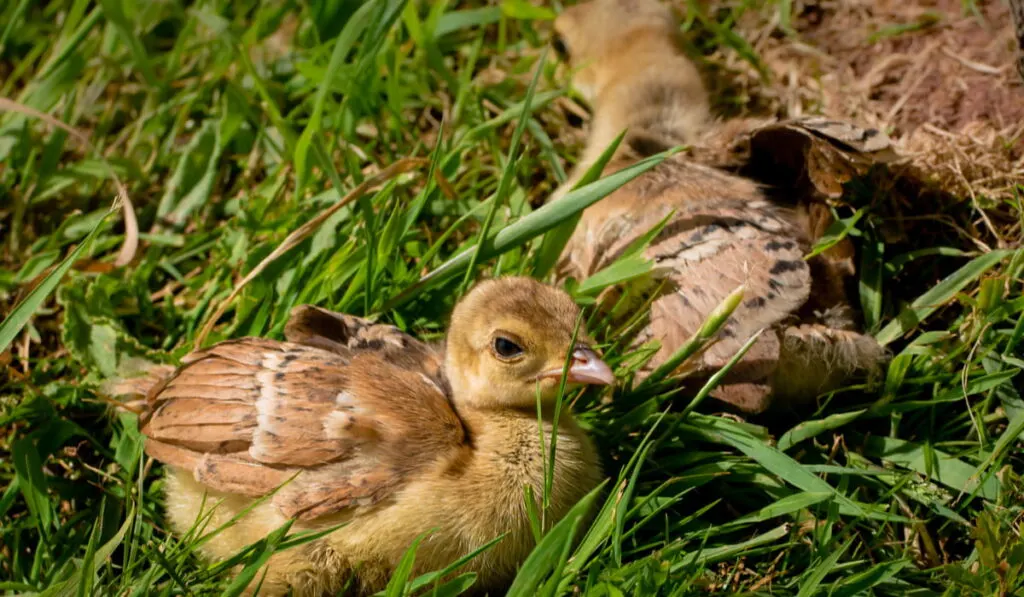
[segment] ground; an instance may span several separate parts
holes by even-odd
[[[530,89],[554,11],[517,0],[495,4],[378,2],[366,13],[339,2],[69,0],[49,3],[7,2],[0,10],[0,98],[0,171],[0,528],[0,590],[17,593],[237,594],[242,584],[224,571],[238,563],[250,575],[273,544],[261,541],[226,565],[197,558],[198,537],[172,538],[162,517],[160,467],[142,457],[133,415],[116,413],[98,388],[103,380],[144,360],[173,362],[198,344],[249,334],[280,338],[287,312],[301,302],[381,318],[425,337],[438,337],[452,302],[472,279],[511,271],[546,276],[555,242],[532,240],[555,223],[540,207],[578,153],[588,117],[559,70],[547,63]],[[544,594],[1012,595],[1024,590],[1024,543],[1021,539],[1024,303],[1023,299],[1024,85],[1014,69],[1015,40],[1005,1],[807,2],[680,2],[685,41],[704,70],[720,117],[826,115],[884,129],[906,160],[851,181],[832,205],[845,224],[832,231],[857,245],[857,295],[867,326],[893,354],[884,378],[820,397],[817,408],[742,422],[704,406],[685,413],[686,399],[651,390],[575,395],[574,409],[601,448],[613,490],[601,496],[605,508],[566,562],[536,556],[519,573],[518,594]],[[591,326],[607,357],[626,377],[638,358],[624,350],[623,333],[595,316]],[[120,206],[108,214],[116,189],[111,171],[124,183],[138,221],[137,251]],[[363,179],[383,173],[387,180],[350,205],[332,209]],[[565,528],[548,533],[537,553],[560,551],[570,535]],[[386,168],[404,157],[425,158],[394,177]],[[601,288],[573,288],[585,305]],[[397,576],[392,595],[419,587]],[[477,259],[455,259],[462,250],[480,246]]]

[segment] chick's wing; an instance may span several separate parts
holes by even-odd
[[[187,356],[178,370],[149,392],[147,409],[139,424],[147,439],[146,452],[169,465],[191,471],[199,482],[217,491],[254,497],[264,496],[295,476],[272,500],[284,515],[307,520],[353,507],[372,505],[387,497],[420,467],[464,444],[465,430],[449,402],[445,386],[434,379],[434,372],[440,370],[440,357],[426,346],[396,330],[390,340],[403,342],[420,362],[404,356],[395,343],[379,339],[334,344],[331,350],[306,344],[249,338],[225,342]]]
[[[763,200],[725,201],[683,209],[665,228],[648,250],[647,255],[671,282],[670,290],[653,303],[648,334],[660,340],[663,347],[654,364],[667,357],[697,331],[709,314],[738,286],[745,285],[744,299],[719,333],[719,341],[704,354],[707,367],[721,367],[759,329],[773,326],[799,309],[807,301],[811,282],[809,268],[802,258],[806,243],[794,228],[786,211]],[[732,373],[732,377],[753,380],[768,374],[774,367],[778,352],[778,343],[774,335],[769,334],[762,337]]]
[[[436,383],[447,389],[442,367],[443,356],[441,347],[424,343],[403,332],[394,326],[372,322],[362,318],[309,305],[300,305],[293,309],[285,328],[286,339],[291,342],[308,345],[343,354],[351,350],[370,350],[379,354],[384,360],[406,369],[418,369]]]

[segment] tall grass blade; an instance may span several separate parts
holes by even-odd
[[[586,516],[605,484],[603,483],[583,497],[545,536],[527,558],[521,567],[506,595],[510,597],[531,597],[537,594],[537,590],[556,566],[567,546],[572,543],[582,519]]]
[[[108,213],[93,228],[83,241],[28,294],[10,313],[0,324],[0,352],[5,351],[17,335],[25,326],[31,317],[54,290],[60,281],[72,266],[91,244],[106,220]]]
[[[572,235],[582,214],[578,213],[565,222],[546,233],[537,252],[534,264],[533,273],[534,277],[542,279],[553,269]],[[626,133],[623,130],[584,173],[570,191],[575,191],[599,179],[601,174],[617,150]]]
[[[918,325],[926,318],[951,299],[971,282],[976,280],[994,266],[1014,253],[1010,250],[995,250],[976,258],[945,278],[938,284],[921,295],[915,300],[877,334],[876,338],[881,345],[887,345]]]
[[[674,152],[664,152],[650,157],[569,194],[560,200],[548,204],[500,230],[484,246],[478,259],[488,259],[518,247],[566,221],[628,182],[659,164]],[[469,264],[476,249],[472,248],[461,252],[424,276],[386,303],[384,310],[392,309],[410,300],[426,289],[439,284],[461,273]]]

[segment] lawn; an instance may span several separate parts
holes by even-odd
[[[134,415],[116,412],[98,390],[102,381],[145,360],[172,363],[197,346],[246,335],[280,338],[290,308],[305,303],[388,321],[428,339],[441,336],[452,303],[474,280],[513,272],[546,278],[574,214],[624,181],[622,175],[580,189],[554,210],[541,208],[580,152],[587,116],[546,46],[553,10],[519,0],[497,3],[208,0],[67,0],[45,3],[10,0],[0,10],[0,168],[0,589],[11,594],[80,595],[237,594],[269,553],[309,539],[272,535],[227,562],[205,562],[196,555],[203,536],[171,537],[162,518],[161,467],[144,457]],[[868,327],[893,353],[884,377],[822,396],[814,409],[741,421],[658,388],[573,395],[575,413],[600,447],[609,480],[590,528],[555,527],[542,538],[511,589],[511,594],[666,595],[700,594],[827,595],[1012,595],[1024,593],[1024,481],[1024,374],[1023,180],[1019,164],[972,176],[969,163],[956,161],[962,176],[942,189],[893,184],[886,170],[851,181],[835,207],[859,249],[859,299]],[[812,97],[783,100],[754,88],[784,88],[765,40],[795,40],[796,2],[742,0],[727,4],[687,3],[686,38],[710,70],[732,76],[730,85],[711,86],[724,114],[782,113],[828,105]],[[620,376],[627,379],[642,355],[627,352],[627,331],[588,307],[591,330]],[[396,574],[388,595],[434,588],[439,596],[459,594],[472,580],[465,576],[443,585]],[[886,23],[868,43],[905,39],[936,22]],[[624,269],[568,287],[585,306]],[[950,158],[919,161],[939,173],[930,184],[942,185]],[[115,202],[122,184],[132,206]]]

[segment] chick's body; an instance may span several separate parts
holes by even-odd
[[[414,575],[439,570],[503,534],[508,534],[497,546],[477,556],[457,572],[477,572],[476,588],[499,589],[508,582],[534,545],[525,508],[524,485],[529,485],[535,495],[544,495],[537,420],[524,417],[486,420],[483,435],[492,438],[489,445],[474,446],[475,455],[445,452],[420,456],[432,464],[383,503],[293,524],[292,531],[325,529],[345,522],[345,526],[320,540],[273,555],[268,565],[270,572],[259,594],[281,595],[291,586],[296,595],[336,594],[350,579],[362,595],[383,589],[404,553],[417,537],[432,530],[417,548]],[[166,501],[168,518],[174,531],[182,536],[194,527],[205,502],[205,512],[222,499],[206,526],[207,531],[218,528],[252,504],[252,498],[214,491],[195,480],[192,471],[172,468],[167,471]],[[592,444],[571,420],[565,420],[559,428],[554,485],[549,516],[559,520],[577,500],[601,481]],[[221,561],[277,529],[288,520],[271,502],[265,502],[203,547],[206,555]],[[551,425],[545,423],[545,438],[550,441]]]
[[[837,271],[820,258],[805,261],[820,212],[807,213],[768,200],[757,183],[676,155],[585,210],[562,256],[562,273],[583,279],[612,263],[634,242],[664,220],[668,222],[650,243],[645,256],[655,263],[655,275],[668,284],[653,302],[649,321],[638,341],[657,340],[661,345],[647,371],[663,362],[689,339],[725,297],[742,284],[746,289],[743,301],[721,330],[717,343],[702,355],[697,371],[709,374],[725,364],[758,329],[768,328],[712,395],[748,413],[764,411],[775,401],[790,403],[805,401],[837,385],[854,373],[876,368],[884,353],[874,340],[853,330],[853,319]],[[587,147],[568,181],[551,198],[558,201],[624,129],[627,134],[605,169],[606,174],[626,167],[647,156],[680,145],[698,144],[716,134],[703,84],[694,65],[678,50],[676,15],[654,0],[594,0],[568,8],[555,20],[556,48],[575,70],[573,83],[594,107]]]
[[[428,346],[393,328],[310,307],[299,307],[286,329],[289,343],[250,338],[220,344],[186,357],[182,367],[152,384],[128,384],[118,392],[146,394],[141,424],[148,454],[167,464],[166,509],[173,530],[184,535],[200,520],[207,531],[220,527],[294,476],[293,480],[203,546],[206,555],[223,560],[295,518],[292,531],[343,527],[312,542],[277,553],[269,560],[261,594],[332,595],[347,585],[360,595],[383,589],[406,550],[422,535],[413,575],[440,569],[504,534],[508,535],[457,572],[476,571],[478,589],[498,589],[509,582],[534,545],[524,498],[524,485],[538,498],[544,494],[545,449],[558,434],[548,520],[557,521],[602,479],[598,459],[590,442],[566,410],[554,422],[552,402],[566,357],[571,354],[569,382],[611,384],[611,372],[581,340],[571,345],[578,309],[566,294],[526,278],[507,278],[480,284],[456,307],[444,349]],[[536,395],[541,396],[543,443],[538,428]],[[213,508],[209,521],[200,514]]]

